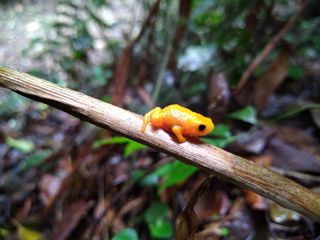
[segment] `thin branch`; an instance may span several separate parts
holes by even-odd
[[[273,200],[283,206],[289,208],[315,220],[320,222],[320,195],[300,185],[295,182],[252,162],[218,148],[205,144],[198,144],[187,142],[180,144],[172,140],[169,134],[161,130],[153,131],[149,126],[144,134],[140,130],[142,123],[142,116],[136,114],[67,88],[61,87],[47,81],[22,73],[4,67],[0,67],[0,86],[10,89],[20,94],[28,97],[48,104],[101,127],[108,129],[145,144],[160,151],[165,152],[187,163],[195,165],[239,186],[246,188]]]
[[[300,15],[303,10],[304,10],[308,3],[308,1],[304,0],[302,0],[298,9],[292,16],[280,31],[275,35],[273,37],[264,48],[260,55],[257,56],[249,65],[243,74],[235,90],[237,92],[239,92],[246,83],[249,78],[254,70],[264,61],[279,42],[283,37],[286,32],[292,27]]]
[[[129,42],[123,51],[116,64],[115,70],[113,78],[114,86],[112,90],[111,98],[111,102],[116,105],[121,106],[123,105],[123,98],[125,90],[131,63],[132,61],[132,56],[134,47],[144,34],[149,25],[151,25],[155,18],[159,9],[160,3],[161,0],[157,0],[153,5],[150,10],[148,15],[144,21],[140,31],[137,37],[133,40]]]
[[[172,25],[174,28],[176,24],[175,20],[176,10],[174,2],[173,4],[169,9],[166,19],[165,24],[169,25],[168,26],[167,29],[166,40],[165,40],[167,43],[165,47],[161,62],[159,68],[155,83],[154,89],[152,95],[152,104],[156,103],[160,93],[161,88],[164,78],[165,72],[167,68],[173,48],[173,40],[172,42],[173,36],[173,32]]]
[[[179,3],[179,11],[178,24],[176,27],[172,44],[173,48],[170,55],[169,62],[169,68],[173,71],[175,71],[177,63],[177,56],[183,36],[187,28],[187,23],[189,19],[191,11],[192,1],[190,0],[180,0]]]

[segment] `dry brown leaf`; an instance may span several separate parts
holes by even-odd
[[[251,207],[252,208],[258,210],[262,210],[266,209],[267,206],[265,198],[251,191],[245,189],[243,190],[244,196],[244,197],[246,201]]]
[[[201,218],[206,218],[211,216],[215,214],[218,214],[224,216],[229,210],[231,206],[231,203],[225,192],[224,192],[217,190],[212,189],[208,191],[207,191],[200,196],[194,208],[195,211],[197,215]]]
[[[111,203],[110,197],[111,199],[110,195],[108,195],[103,198],[101,198],[95,206],[94,212],[94,216],[95,218],[99,218],[103,216],[104,213],[105,215],[106,209],[110,207],[110,201]]]
[[[253,102],[258,111],[261,112],[266,106],[268,98],[273,91],[283,82],[286,77],[288,72],[289,58],[288,54],[286,50],[282,50],[278,56],[271,64],[264,74],[256,81],[254,88],[254,98]]]
[[[271,128],[263,128],[263,129],[255,131],[254,133],[250,134],[247,135],[240,138],[235,142],[230,144],[230,146],[234,152],[241,154],[248,153],[261,154],[265,149],[268,143],[270,138],[274,135],[275,131]]]
[[[225,75],[221,73],[212,73],[209,75],[208,88],[208,97],[209,107],[211,114],[215,117],[215,121],[219,120],[218,118],[226,113],[227,109],[228,106],[230,102],[231,94],[229,86],[227,79]]]
[[[179,240],[185,240],[194,239],[194,236],[196,232],[198,224],[198,220],[197,216],[191,207],[186,207],[179,215],[176,220],[176,227],[175,225],[176,231],[176,239]]]
[[[142,197],[139,197],[127,202],[120,210],[118,216],[119,217],[121,218],[128,213],[132,212],[130,211],[135,211],[135,212],[140,209],[142,209],[143,205],[145,204],[146,200],[145,196],[140,196]]]
[[[82,200],[79,201],[71,204],[65,207],[61,220],[57,225],[53,231],[52,237],[50,239],[60,240],[65,239],[67,239],[75,228],[76,228],[79,223],[81,219],[86,213],[93,205],[93,202],[86,202]]]
[[[276,129],[277,133],[278,136],[287,143],[288,143],[293,146],[294,146],[298,149],[305,151],[310,154],[314,156],[320,161],[320,155],[319,140],[314,136],[313,136],[311,132],[305,129],[300,129],[292,127],[285,126],[281,126]]]
[[[294,171],[320,173],[320,161],[313,155],[307,152],[302,150],[291,144],[289,144],[278,138],[275,138],[270,141],[268,151],[272,156],[272,166],[273,166],[287,170]]]
[[[133,47],[132,43],[129,43],[125,48],[122,53],[117,62],[115,72],[113,78],[113,84],[114,86],[112,90],[112,97],[111,101],[113,105],[122,106],[127,81],[132,58],[132,51]]]
[[[221,233],[221,223],[219,222],[214,222],[216,223],[211,223],[206,225],[204,229],[195,235],[194,240],[218,240],[222,237],[220,237]]]
[[[29,216],[31,208],[32,208],[32,200],[30,197],[28,198],[24,201],[23,205],[17,212],[14,217],[18,222],[23,222],[27,220]]]
[[[58,193],[60,188],[63,181],[63,178],[54,176],[49,174],[47,174],[42,177],[42,178],[39,185],[40,189],[40,197],[45,206],[48,206],[56,196]]]

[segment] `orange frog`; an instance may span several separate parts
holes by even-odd
[[[168,132],[174,133],[180,143],[186,142],[185,136],[196,137],[207,135],[209,133],[214,129],[214,125],[211,119],[200,114],[194,112],[188,109],[177,104],[173,104],[166,107],[162,109],[159,107],[155,108],[146,114],[145,114],[141,131],[144,132],[149,121],[154,128],[160,128]]]

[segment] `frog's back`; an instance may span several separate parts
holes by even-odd
[[[189,119],[190,122],[190,118],[193,118],[195,113],[188,109],[177,104],[172,104],[162,109],[162,112],[164,121],[169,128],[175,125],[179,125],[181,126],[185,124]]]

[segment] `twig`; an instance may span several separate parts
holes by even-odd
[[[152,104],[156,103],[159,96],[164,77],[167,66],[169,62],[171,53],[172,53],[173,47],[172,36],[173,38],[172,29],[170,29],[170,26],[174,26],[177,24],[176,23],[173,19],[175,18],[176,12],[175,5],[173,1],[173,5],[169,10],[166,23],[168,24],[167,35],[166,40],[167,42],[164,53],[162,57],[162,60],[160,64],[158,74],[156,78],[155,85],[152,95]]]
[[[285,170],[287,169],[282,169],[274,167],[270,167],[268,168],[274,171],[279,173],[279,174],[291,177],[297,178],[303,180],[314,182],[320,182],[320,176],[316,176],[309,174],[299,172],[295,171]]]
[[[123,97],[125,90],[126,85],[128,78],[130,67],[132,60],[133,49],[135,45],[141,38],[144,34],[147,28],[152,22],[156,15],[159,9],[160,3],[161,0],[157,0],[153,5],[150,10],[148,15],[144,21],[140,31],[137,37],[128,43],[118,60],[116,64],[115,71],[113,78],[114,86],[112,90],[111,98],[111,102],[116,105],[121,106],[123,105]]]
[[[187,28],[187,22],[189,19],[190,14],[191,10],[192,1],[190,0],[180,0],[179,3],[179,11],[178,24],[176,27],[172,44],[173,48],[170,55],[168,67],[173,71],[176,69],[177,61],[177,54],[179,50],[182,38]]]
[[[304,10],[308,3],[308,1],[304,0],[302,0],[298,9],[292,16],[280,31],[275,35],[273,37],[264,48],[260,55],[257,56],[249,65],[243,74],[235,90],[237,92],[239,92],[246,83],[252,73],[267,57],[282,38],[284,35],[294,24],[303,10]]]
[[[205,144],[196,144],[189,142],[180,144],[172,140],[169,134],[161,130],[153,131],[149,126],[144,134],[140,131],[142,123],[142,116],[136,114],[67,88],[61,87],[47,81],[22,73],[4,67],[0,67],[0,86],[10,89],[20,94],[28,97],[48,104],[71,114],[81,119],[123,135],[173,156],[187,163],[196,165],[228,181],[232,182],[241,187],[246,188],[273,200],[283,206],[301,213],[308,217],[320,222],[320,195],[315,193],[291,180],[284,177],[279,174],[267,169],[252,162],[218,148]]]

